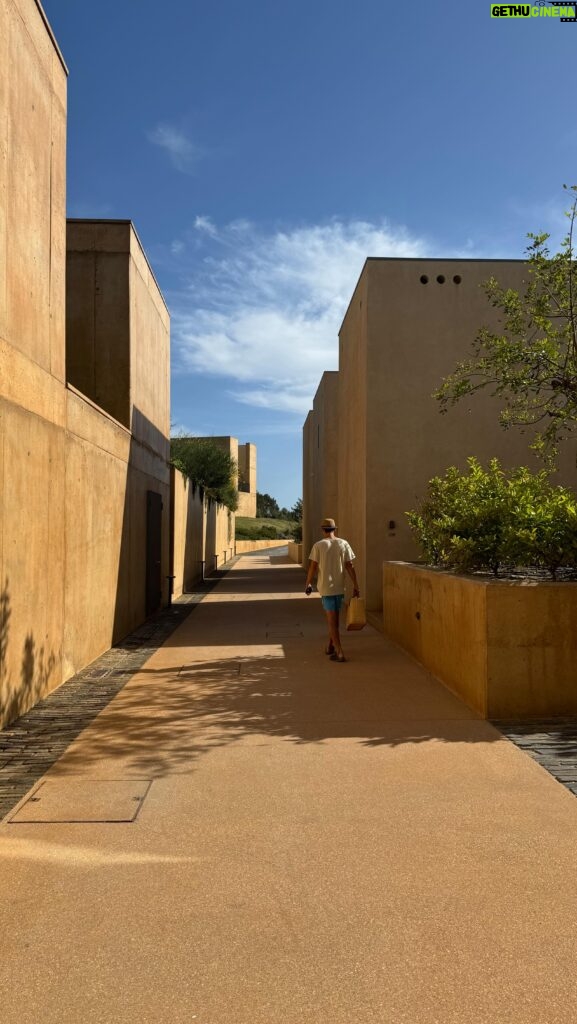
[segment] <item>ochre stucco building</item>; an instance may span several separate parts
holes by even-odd
[[[174,574],[176,594],[185,586],[185,571],[192,582],[228,558],[235,523],[221,506],[196,505],[189,485],[170,469],[170,326],[167,308],[131,221],[66,221],[65,198],[67,69],[40,4],[34,0],[4,0],[0,4],[0,729],[29,708],[40,698],[88,664],[168,601],[168,577]]]
[[[472,342],[480,325],[496,324],[496,315],[480,285],[493,275],[504,285],[520,289],[528,274],[525,261],[367,258],[339,333],[339,373],[324,373],[303,430],[303,555],[306,560],[322,517],[333,516],[357,555],[357,571],[369,610],[382,608],[382,563],[386,560],[416,560],[420,555],[405,515],[424,497],[429,480],[453,464],[465,469],[467,456],[475,455],[483,461],[497,455],[505,466],[538,464],[529,449],[530,436],[515,429],[503,431],[498,422],[498,403],[486,392],[462,401],[442,417],[432,394],[459,361],[472,355]],[[575,486],[575,467],[568,452],[558,482]]]
[[[0,5],[1,91],[4,160],[0,164],[0,225],[0,411],[2,442],[0,451],[1,583],[0,726],[31,706],[36,700],[99,655],[166,600],[169,546],[169,315],[131,223],[70,223],[67,228],[65,213],[66,107],[67,69],[39,4],[31,0],[9,0]]]

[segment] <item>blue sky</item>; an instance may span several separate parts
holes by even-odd
[[[337,368],[339,327],[366,256],[522,256],[528,230],[549,230],[559,239],[567,202],[560,186],[577,182],[577,124],[573,112],[577,27],[552,18],[491,19],[489,1],[409,3],[246,0],[212,0],[211,5],[189,0],[99,0],[45,0],[44,6],[69,69],[68,215],[132,219],[172,313],[172,419],[174,428],[197,434],[231,434],[258,447],[258,487],[289,507],[301,494],[301,427],[323,371]]]

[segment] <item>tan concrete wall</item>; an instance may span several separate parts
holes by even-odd
[[[239,446],[237,438],[230,436],[213,436],[209,438],[230,455],[231,458],[235,460],[237,467],[239,460]]]
[[[124,524],[125,508],[128,501],[128,464],[131,440],[129,431],[112,419],[104,416],[82,396],[68,389],[68,429],[66,435],[65,477],[63,491],[66,497],[66,511],[62,521],[65,552],[61,567],[65,576],[64,602],[63,678],[67,678],[110,647],[115,637],[115,621],[117,614],[117,592],[122,571],[126,583],[130,571],[128,523]],[[121,587],[122,619],[126,625],[130,620],[129,602]]]
[[[367,569],[367,599],[373,608],[375,590],[380,591],[380,567],[383,560],[418,558],[419,552],[404,515],[425,493],[428,480],[454,463],[464,469],[467,457],[475,453],[483,462],[496,454],[510,465],[528,461],[527,441],[518,431],[503,432],[498,423],[498,405],[484,393],[441,416],[432,393],[459,360],[472,354],[472,341],[479,326],[496,319],[480,285],[492,275],[515,287],[520,287],[527,272],[521,261],[368,260],[367,409],[367,533],[371,543]],[[435,278],[443,275],[446,281],[440,285]],[[423,274],[429,278],[425,285],[419,281]],[[462,281],[457,285],[452,279],[458,274]]]
[[[145,597],[146,581],[146,503],[148,489],[161,494],[163,505],[163,536],[161,573],[164,605],[167,601],[169,501],[170,494],[164,466],[123,427],[79,394],[68,388],[68,425],[65,448],[65,476],[66,514],[63,519],[65,555],[63,678],[67,679],[146,619]]]
[[[65,269],[65,179],[66,69],[41,10],[33,0],[2,0],[0,7],[0,434],[0,659],[0,727],[30,706],[61,681],[65,575],[64,559],[65,389],[64,291]]]
[[[0,454],[0,728],[37,701],[145,619],[146,527],[147,490],[159,493],[164,504],[161,561],[164,604],[167,597],[169,492],[168,445],[169,401],[168,382],[169,324],[167,311],[131,224],[75,224],[72,233],[75,249],[69,285],[87,306],[84,318],[70,299],[72,336],[76,317],[82,325],[96,321],[99,332],[82,335],[83,357],[92,370],[81,382],[99,396],[114,388],[111,371],[116,343],[130,356],[130,380],[123,380],[125,427],[66,382],[65,297],[66,228],[65,180],[66,71],[40,6],[30,0],[0,0],[0,423],[3,441]],[[106,387],[103,365],[97,361],[104,354],[109,363]],[[99,248],[111,263],[99,265]],[[78,367],[70,350],[70,368]],[[107,339],[118,324],[123,330]]]
[[[271,549],[287,546],[287,540],[268,540],[264,539],[255,541],[245,540],[236,540],[235,545],[235,553],[239,555],[255,551]]]
[[[471,355],[473,338],[481,325],[495,323],[496,317],[480,285],[492,275],[511,287],[521,287],[527,271],[522,261],[367,259],[340,331],[338,419],[338,533],[349,540],[357,556],[357,573],[369,610],[381,608],[381,565],[384,560],[416,559],[419,552],[404,515],[424,496],[429,479],[454,463],[463,469],[470,454],[485,461],[497,455],[506,466],[538,463],[528,450],[530,437],[515,430],[503,431],[498,422],[498,403],[487,394],[478,395],[442,415],[432,393],[461,360]],[[568,451],[559,480],[575,487],[575,470]],[[322,449],[318,456],[325,469],[313,466],[313,477],[319,481],[334,457]],[[311,452],[311,435],[318,426],[318,414],[314,411],[304,446]],[[429,283],[421,284],[423,274]]]
[[[133,435],[165,459],[169,457],[170,400],[169,319],[167,310],[133,225],[128,221],[69,220],[67,227],[67,378],[79,391],[132,431]]]
[[[0,6],[0,338],[59,380],[64,381],[65,128],[66,122],[66,71],[39,7],[33,0],[5,0]]]
[[[316,484],[317,467],[314,446],[316,442],[316,424],[314,410],[310,410],[303,426],[303,482],[302,486],[303,502],[303,553],[305,561],[308,561],[308,555],[316,538],[315,530],[318,526],[318,507],[317,502],[318,488]]]
[[[64,531],[65,505],[64,473],[65,461],[65,434],[63,429],[21,407],[1,400],[0,405],[0,429],[2,436],[0,463],[0,518],[2,523],[0,547],[0,728],[32,705],[61,681],[65,575]]]
[[[133,435],[168,462],[170,455],[170,321],[167,308],[134,228],[131,224],[130,237],[130,294],[131,358],[130,366],[131,394],[131,427]]]
[[[216,505],[216,540],[215,551],[218,556],[218,567],[220,568],[234,556],[235,534],[235,513],[230,512],[225,506]]]
[[[290,560],[302,566],[303,560],[303,547],[302,543],[298,543],[290,541],[288,543],[288,556]]]
[[[236,463],[238,472],[234,480],[235,487],[239,488],[238,495],[239,502],[237,511],[237,515],[256,519],[257,506],[256,501],[256,476],[257,450],[255,445],[248,443],[240,445],[235,437],[229,436],[212,436],[212,440],[227,452]],[[241,482],[243,476],[249,491],[240,490]]]
[[[65,474],[63,492],[67,513],[61,517],[65,556],[58,570],[65,574],[62,679],[69,678],[146,619],[146,511],[148,490],[160,493],[163,505],[161,563],[162,605],[167,604],[169,561],[169,517],[170,495],[168,468],[164,462],[112,418],[105,415],[82,395],[69,388],[67,393],[68,423],[65,439]]]
[[[68,382],[126,427],[130,427],[130,292],[129,273],[130,223],[106,224],[88,221],[69,221],[67,225],[67,299],[66,320],[67,326],[66,349]]]
[[[127,221],[73,221],[68,223],[69,275],[67,282],[67,357],[75,380],[82,380],[101,400],[107,416],[90,394],[68,391],[68,421],[72,467],[67,479],[71,515],[67,525],[68,565],[72,591],[67,605],[66,672],[72,674],[146,619],[146,571],[147,491],[159,494],[162,502],[160,579],[163,606],[168,598],[170,515],[169,427],[169,315],[132,224]],[[77,583],[83,563],[89,568],[83,582],[93,580],[96,591],[90,607],[84,607],[82,586]],[[84,631],[77,631],[76,608],[81,609]],[[83,509],[82,516],[75,516],[75,508]],[[90,334],[90,318],[96,326]],[[77,565],[69,552],[76,553]]]
[[[356,556],[355,566],[362,594],[371,608],[376,596],[367,592],[367,519],[366,514],[368,495],[367,462],[367,411],[368,407],[367,366],[367,275],[363,273],[355,290],[339,335],[338,446],[337,474],[338,480],[338,534],[350,543]]]
[[[527,718],[577,714],[577,583],[552,583],[542,582],[536,585],[516,583],[489,584],[487,597],[488,697],[488,718]]]
[[[252,518],[256,518],[257,502],[256,491],[253,495],[245,492],[239,491],[238,494],[238,505],[237,514],[242,517]]]
[[[235,516],[225,506],[212,502],[206,502],[205,516],[206,515],[205,571],[206,575],[222,567],[234,554],[234,548]]]
[[[383,567],[383,619],[385,633],[406,650],[483,717],[497,719],[575,715],[577,711],[577,692],[575,668],[577,661],[577,583],[568,583],[479,580],[402,563],[385,563]]]
[[[205,547],[206,524],[205,507],[198,490],[193,490],[191,484],[179,471],[172,468],[171,472],[172,488],[172,516],[173,558],[170,572],[175,575],[173,594],[175,598],[192,589],[202,578]]]
[[[257,452],[254,443],[238,444],[239,498],[238,515],[256,519],[257,503]]]
[[[339,380],[337,371],[328,371],[323,374],[313,402],[313,408],[307,417],[306,428],[307,433],[303,463],[303,559],[307,563],[312,544],[321,537],[320,524],[325,517],[333,517],[339,525],[338,500],[338,444]]]
[[[382,568],[383,604],[383,622],[385,634],[413,656],[471,707],[485,718],[487,713],[487,624],[486,587],[483,582],[467,581],[470,585],[465,586],[462,578],[400,562],[385,562]]]

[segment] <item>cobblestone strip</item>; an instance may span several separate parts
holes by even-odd
[[[522,723],[511,721],[496,721],[492,723],[498,730],[535,760],[577,797],[577,719],[567,718],[565,719],[544,719],[527,721]]]
[[[238,559],[234,558],[223,568],[199,585],[197,591],[182,596],[139,627],[120,642],[58,688],[0,733],[0,822],[30,789],[55,763],[77,737],[110,702],[129,680],[215,586]]]

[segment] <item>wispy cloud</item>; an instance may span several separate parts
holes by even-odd
[[[182,173],[191,173],[199,161],[205,156],[205,152],[188,138],[184,132],[167,123],[161,123],[146,134],[149,142],[162,148],[167,152],[174,167]]]
[[[325,224],[275,230],[265,234],[247,221],[236,221],[220,229],[206,216],[198,216],[191,231],[184,235],[177,255],[184,288],[170,297],[172,328],[176,352],[176,372],[209,374],[231,379],[229,394],[243,404],[302,416],[308,409],[323,371],[338,368],[338,331],[360,273],[367,256],[414,257],[431,255],[431,245],[401,227],[358,221],[333,220]]]

